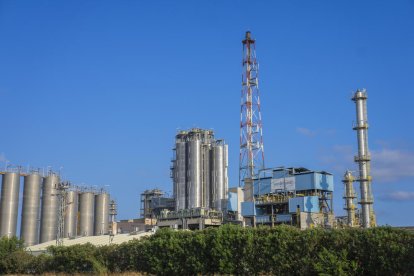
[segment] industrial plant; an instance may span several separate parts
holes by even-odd
[[[239,177],[237,186],[229,187],[228,172],[228,146],[224,139],[217,139],[212,129],[193,128],[175,133],[170,170],[173,194],[169,195],[157,188],[145,190],[141,195],[140,218],[116,221],[117,206],[106,191],[71,185],[69,181],[62,181],[58,173],[51,171],[42,174],[39,170],[24,171],[19,167],[7,167],[2,173],[2,181],[0,205],[0,236],[15,237],[18,219],[20,179],[24,177],[24,185],[20,229],[20,237],[27,246],[50,243],[62,244],[63,239],[75,239],[83,237],[107,235],[111,238],[115,235],[154,231],[159,228],[188,229],[192,230],[218,226],[228,223],[249,227],[264,225],[271,227],[281,224],[287,224],[303,229],[318,227],[325,228],[352,227],[370,228],[376,226],[376,219],[373,205],[372,180],[370,170],[370,156],[368,143],[367,91],[358,89],[352,98],[356,106],[356,122],[353,128],[357,134],[358,153],[354,160],[358,166],[356,177],[352,171],[345,171],[343,181],[345,189],[344,199],[347,216],[335,217],[333,208],[334,188],[334,176],[325,170],[286,166],[265,167],[265,157],[261,105],[259,94],[258,65],[255,48],[256,42],[248,31],[243,40],[242,79],[240,116]],[[359,199],[355,187],[354,182],[359,182]]]
[[[30,170],[26,172],[20,167],[8,167],[2,173],[2,181],[0,205],[0,235],[9,237],[16,236],[17,229],[19,202],[20,178],[24,178],[20,228],[20,237],[24,242],[26,246],[30,246],[54,240],[58,241],[64,238],[75,238],[79,236],[105,235],[109,233],[109,216],[110,196],[106,191],[85,187],[73,186],[67,181],[62,181],[59,174],[50,170],[46,173],[42,173],[38,170]]]
[[[247,31],[243,43],[240,137],[239,168],[239,186],[228,188],[227,166],[228,146],[221,140],[214,140],[214,134],[211,130],[193,129],[178,132],[175,137],[175,144],[171,170],[174,194],[172,198],[165,197],[161,190],[147,190],[141,196],[147,207],[143,208],[142,217],[155,219],[150,222],[158,227],[170,227],[176,229],[199,229],[216,226],[226,223],[239,224],[248,227],[263,225],[274,226],[280,224],[290,224],[302,229],[317,227],[329,228],[346,227],[360,227],[367,228],[376,226],[370,172],[370,156],[368,148],[367,95],[366,90],[357,90],[352,99],[356,105],[357,119],[353,129],[357,131],[358,154],[355,158],[358,168],[358,177],[354,177],[350,171],[345,172],[344,182],[345,186],[345,209],[348,215],[344,217],[335,217],[333,208],[334,186],[334,176],[325,170],[312,170],[301,167],[265,167],[262,119],[258,80],[258,65],[255,49],[256,42],[251,36]],[[360,182],[360,212],[354,203],[357,197],[353,187],[353,182]]]

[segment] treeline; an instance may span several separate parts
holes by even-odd
[[[122,244],[96,247],[90,244],[65,247],[50,247],[47,253],[35,256],[26,251],[20,240],[3,238],[0,241],[0,274],[18,273],[25,274],[38,274],[50,272],[79,273],[107,273],[138,272],[161,275],[228,274],[242,274],[247,275],[264,274],[287,275],[414,275],[414,234],[408,231],[382,227],[367,230],[353,229],[331,230],[316,229],[303,231],[287,226],[271,228],[244,228],[228,225],[219,228],[193,232],[187,231],[159,230],[154,236]]]

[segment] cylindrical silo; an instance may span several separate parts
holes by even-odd
[[[174,176],[176,180],[176,198],[175,196],[176,204],[176,210],[186,209],[186,146],[185,142],[181,141],[176,141],[176,160],[174,166]]]
[[[188,209],[200,207],[201,205],[201,171],[200,148],[200,140],[196,139],[194,140],[188,141],[187,146],[187,178],[188,176],[187,183],[188,205]]]
[[[229,145],[225,144],[223,146],[223,166],[224,176],[223,195],[223,199],[227,199],[228,191],[228,146]]]
[[[39,235],[39,224],[40,202],[41,185],[42,181],[42,176],[37,172],[32,172],[24,177],[24,185],[23,198],[21,218],[21,223],[20,238],[24,240],[24,245],[29,246],[34,245],[38,243]]]
[[[40,238],[39,242],[42,243],[52,240],[56,239],[57,229],[57,215],[58,203],[57,188],[60,180],[58,175],[54,173],[49,173],[49,175],[43,180],[42,197],[41,217],[40,224]]]
[[[11,237],[16,235],[17,220],[18,212],[19,193],[20,185],[20,174],[16,172],[6,172],[3,176],[2,186],[1,190],[0,213],[0,236],[6,236]]]
[[[217,210],[221,210],[221,200],[223,199],[224,185],[224,167],[223,150],[223,146],[221,145],[215,145],[213,148],[213,160],[212,177],[213,181],[212,185],[213,203],[213,208]]]
[[[94,203],[95,197],[94,193],[90,192],[84,192],[79,195],[79,227],[80,231],[77,235],[84,236],[92,236],[94,233],[93,229],[94,225]]]
[[[202,195],[202,203],[201,207],[208,208],[210,208],[210,189],[211,191],[210,184],[210,144],[203,144],[201,153],[202,153],[201,159],[202,161],[201,167],[202,169],[202,181],[201,185]]]
[[[110,197],[108,193],[102,193],[95,195],[95,209],[94,234],[95,236],[108,234],[109,228],[109,205]]]
[[[72,190],[71,190],[67,192],[67,203],[65,215],[64,226],[64,237],[67,238],[75,237],[76,236],[77,224],[78,202],[78,191]]]

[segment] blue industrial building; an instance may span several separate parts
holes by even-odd
[[[262,170],[259,174],[249,182],[245,181],[244,194],[244,200],[241,204],[241,215],[247,220],[247,224],[277,224],[284,223],[301,226],[299,228],[306,228],[319,226],[328,227],[333,224],[332,194],[334,190],[333,175],[324,171],[313,171],[303,168],[282,168],[284,167]],[[229,193],[228,210],[233,212],[237,205],[237,199],[236,194]]]

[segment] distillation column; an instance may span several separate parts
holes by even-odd
[[[223,144],[217,144],[212,148],[213,156],[213,168],[212,173],[213,185],[212,190],[213,194],[212,199],[213,197],[213,208],[217,210],[222,210],[222,199],[224,199],[224,180],[225,182],[224,173],[224,167],[223,148]]]
[[[201,146],[201,142],[197,137],[193,137],[187,144],[187,162],[186,166],[187,170],[187,201],[188,199],[187,207],[188,209],[197,208],[201,206],[201,195],[202,197],[201,188]]]
[[[186,132],[180,132],[176,137],[176,148],[175,146],[176,157],[173,164],[174,164],[174,184],[175,192],[174,190],[175,198],[176,210],[186,209],[186,150],[186,141],[185,143]]]
[[[362,215],[362,219],[361,226],[364,228],[368,228],[376,225],[375,221],[375,217],[372,206],[373,200],[371,186],[370,163],[370,155],[368,147],[368,127],[366,103],[367,98],[367,94],[365,90],[357,90],[352,99],[356,105],[356,112],[357,122],[353,129],[357,131],[358,149],[358,156],[355,157],[355,162],[358,163],[359,169],[360,195],[360,200]]]
[[[351,172],[347,171],[344,176],[344,178],[343,182],[345,186],[345,194],[343,198],[345,199],[345,208],[344,208],[347,212],[348,222],[348,226],[351,227],[355,227],[355,206],[354,201],[356,197],[353,186],[354,178]]]

